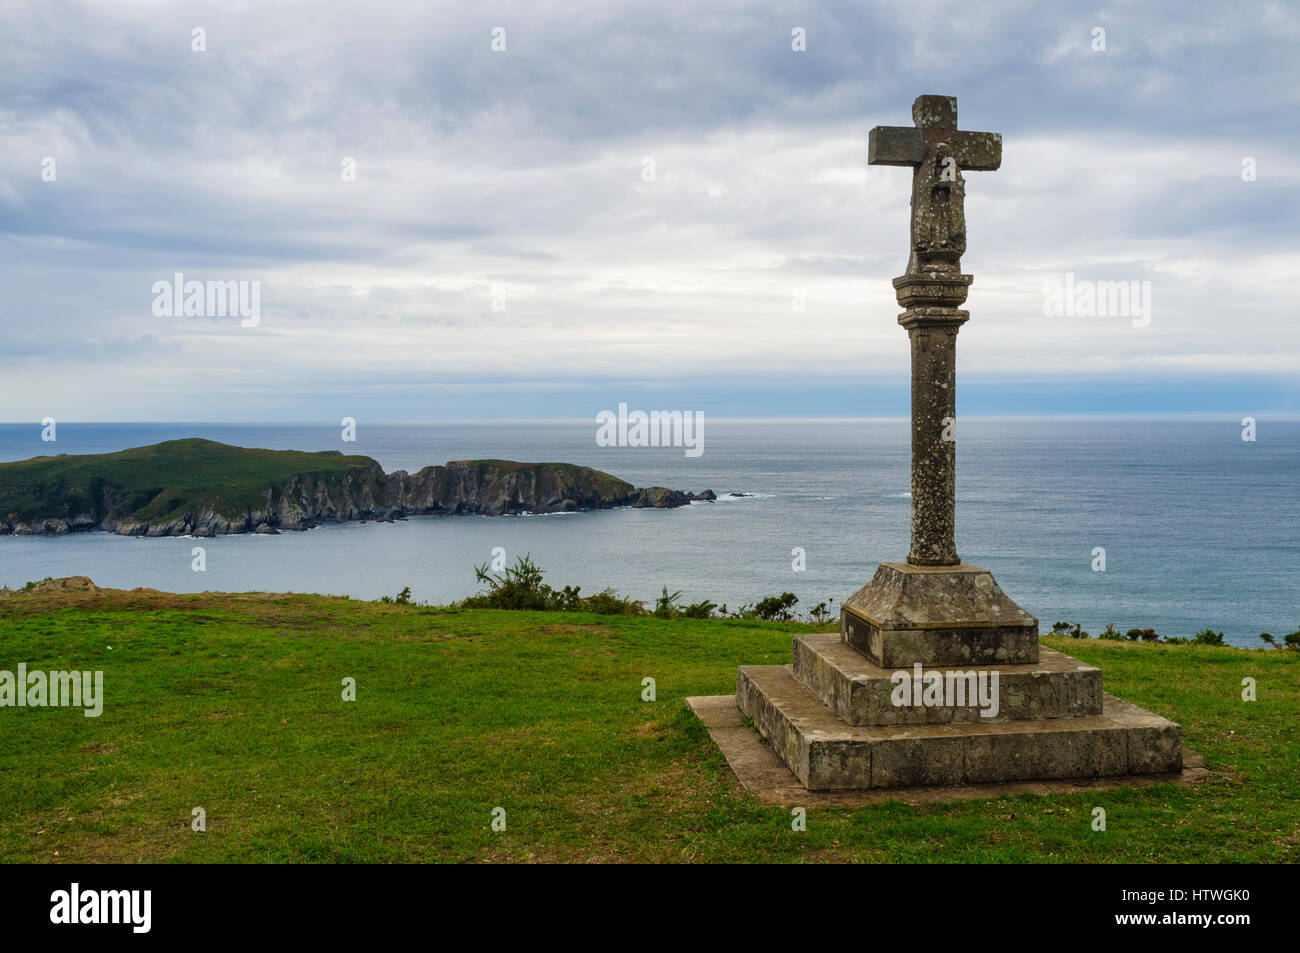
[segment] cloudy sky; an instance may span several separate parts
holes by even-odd
[[[589,417],[618,403],[727,416],[873,416],[906,413],[908,347],[890,282],[907,265],[909,170],[865,164],[871,126],[911,124],[911,100],[923,92],[958,96],[961,128],[1003,133],[1002,169],[966,174],[971,319],[959,336],[959,410],[965,414],[1124,413],[1294,413],[1300,410],[1300,326],[1294,280],[1300,273],[1300,7],[1293,3],[762,3],[713,0],[579,3],[84,3],[7,1],[0,10],[0,420],[262,420]],[[260,282],[260,319],[155,314],[153,285],[180,272],[187,280]],[[1150,324],[1125,316],[1045,316],[1045,289],[1069,272],[1078,281],[1150,281]]]

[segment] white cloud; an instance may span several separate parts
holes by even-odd
[[[706,18],[690,4],[626,5],[583,20],[521,4],[492,11],[511,30],[510,53],[492,55],[482,15],[438,19],[396,4],[362,17],[343,4],[309,17],[303,7],[157,8],[75,4],[61,34],[41,30],[30,8],[0,16],[0,52],[22,70],[0,106],[1,345],[10,357],[2,388],[7,417],[41,416],[57,403],[65,416],[203,414],[223,400],[283,417],[332,387],[379,395],[524,382],[533,389],[613,380],[816,374],[861,378],[906,374],[906,344],[889,280],[906,266],[909,180],[907,170],[865,167],[867,128],[908,123],[915,93],[959,94],[963,126],[1005,132],[1003,169],[967,175],[971,323],[961,332],[961,372],[978,378],[1124,374],[1292,373],[1300,343],[1287,277],[1296,273],[1294,124],[1260,125],[1256,118],[1294,97],[1267,37],[1244,16],[1210,38],[1228,64],[1230,96],[1215,96],[1190,54],[1202,44],[1174,4],[1108,25],[1114,59],[1070,54],[1088,28],[1016,3],[988,15],[934,8],[944,31],[886,4],[841,13],[728,6]],[[1151,327],[1042,317],[1042,280],[1065,271],[1093,280],[1151,280],[1156,308]],[[264,315],[259,328],[152,315],[150,286],[180,270],[192,278],[260,280]],[[1262,13],[1275,37],[1294,35],[1294,18],[1272,6]],[[789,24],[807,22],[809,53],[788,51]],[[190,21],[208,27],[209,54],[188,50]],[[39,160],[58,157],[58,182],[39,182]],[[1240,181],[1241,156],[1257,158],[1259,181]],[[344,156],[358,160],[355,183],[339,175]],[[654,158],[655,181],[642,180],[644,158]],[[492,295],[504,288],[506,311],[492,311]],[[933,61],[950,64],[936,88]]]

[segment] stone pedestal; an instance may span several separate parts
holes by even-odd
[[[1181,728],[1175,723],[1102,692],[1101,670],[1049,649],[1036,650],[1029,661],[966,665],[880,665],[834,633],[795,637],[793,666],[742,666],[738,671],[736,705],[808,790],[823,791],[1160,774],[1182,768]],[[913,686],[943,684],[945,697],[939,704],[896,704],[900,682],[906,678]],[[987,692],[982,696],[977,687],[982,679]]]
[[[906,563],[883,563],[869,583],[841,604],[841,634],[844,641],[880,666],[904,667],[919,663],[923,665],[960,665],[1035,662],[1038,657],[1038,620],[1018,606],[1001,591],[989,571],[963,562],[953,566],[917,566]]]
[[[893,670],[875,664],[832,634],[796,636],[794,666],[742,666],[737,674],[737,704],[807,790],[822,791],[1159,774],[1182,769],[1181,728],[1175,723],[1102,692],[1100,670],[1045,648],[1036,662],[964,668],[922,666],[923,676],[937,671],[959,683],[973,674],[999,672],[995,706],[956,704],[898,706],[890,700],[897,686]]]
[[[737,675],[737,705],[806,788],[821,791],[1107,777],[1174,772],[1182,767],[1181,729],[1176,723],[1103,693],[1101,670],[1038,645],[1038,621],[1005,595],[988,570],[960,562],[953,566],[882,563],[871,581],[841,604],[841,632],[795,637],[793,666],[742,666]]]

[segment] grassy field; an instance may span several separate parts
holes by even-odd
[[[8,862],[196,862],[439,861],[1294,862],[1300,858],[1300,653],[1047,639],[1043,642],[1103,668],[1107,690],[1182,723],[1188,745],[1204,754],[1213,775],[1202,784],[911,806],[895,801],[858,810],[810,809],[805,832],[793,832],[787,810],[757,805],[741,789],[683,698],[732,691],[737,664],[789,662],[791,634],[815,627],[789,624],[423,608],[318,597],[104,591],[20,593],[0,601],[0,669],[103,669],[106,700],[101,718],[86,718],[76,709],[0,708],[0,860]],[[1091,831],[1091,809],[1100,804],[1108,813],[1108,831]],[[1257,679],[1259,701],[1241,702],[1241,680]],[[190,830],[194,807],[206,810],[207,832]],[[640,700],[645,677],[657,681],[657,702]],[[356,678],[356,702],[341,699],[343,678]],[[490,829],[496,807],[505,808],[506,830]]]

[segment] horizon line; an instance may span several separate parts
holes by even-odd
[[[972,421],[1025,420],[1147,420],[1161,419],[1214,420],[1222,418],[1238,419],[1242,411],[1217,411],[1125,413],[1121,412],[1055,413],[1051,414],[982,414],[960,415],[960,419]],[[58,420],[59,425],[92,426],[305,426],[337,427],[332,418],[328,421],[317,419],[285,419],[171,420],[149,419],[115,420]],[[555,416],[551,417],[473,417],[408,419],[390,418],[357,421],[368,426],[397,426],[465,424],[599,423],[594,416]],[[696,412],[715,422],[799,422],[820,423],[849,422],[887,422],[910,421],[911,415],[851,416],[730,416],[708,417],[701,411]],[[1258,412],[1244,415],[1259,419],[1284,420],[1300,420],[1300,411]],[[0,427],[41,427],[39,420],[0,420]]]

